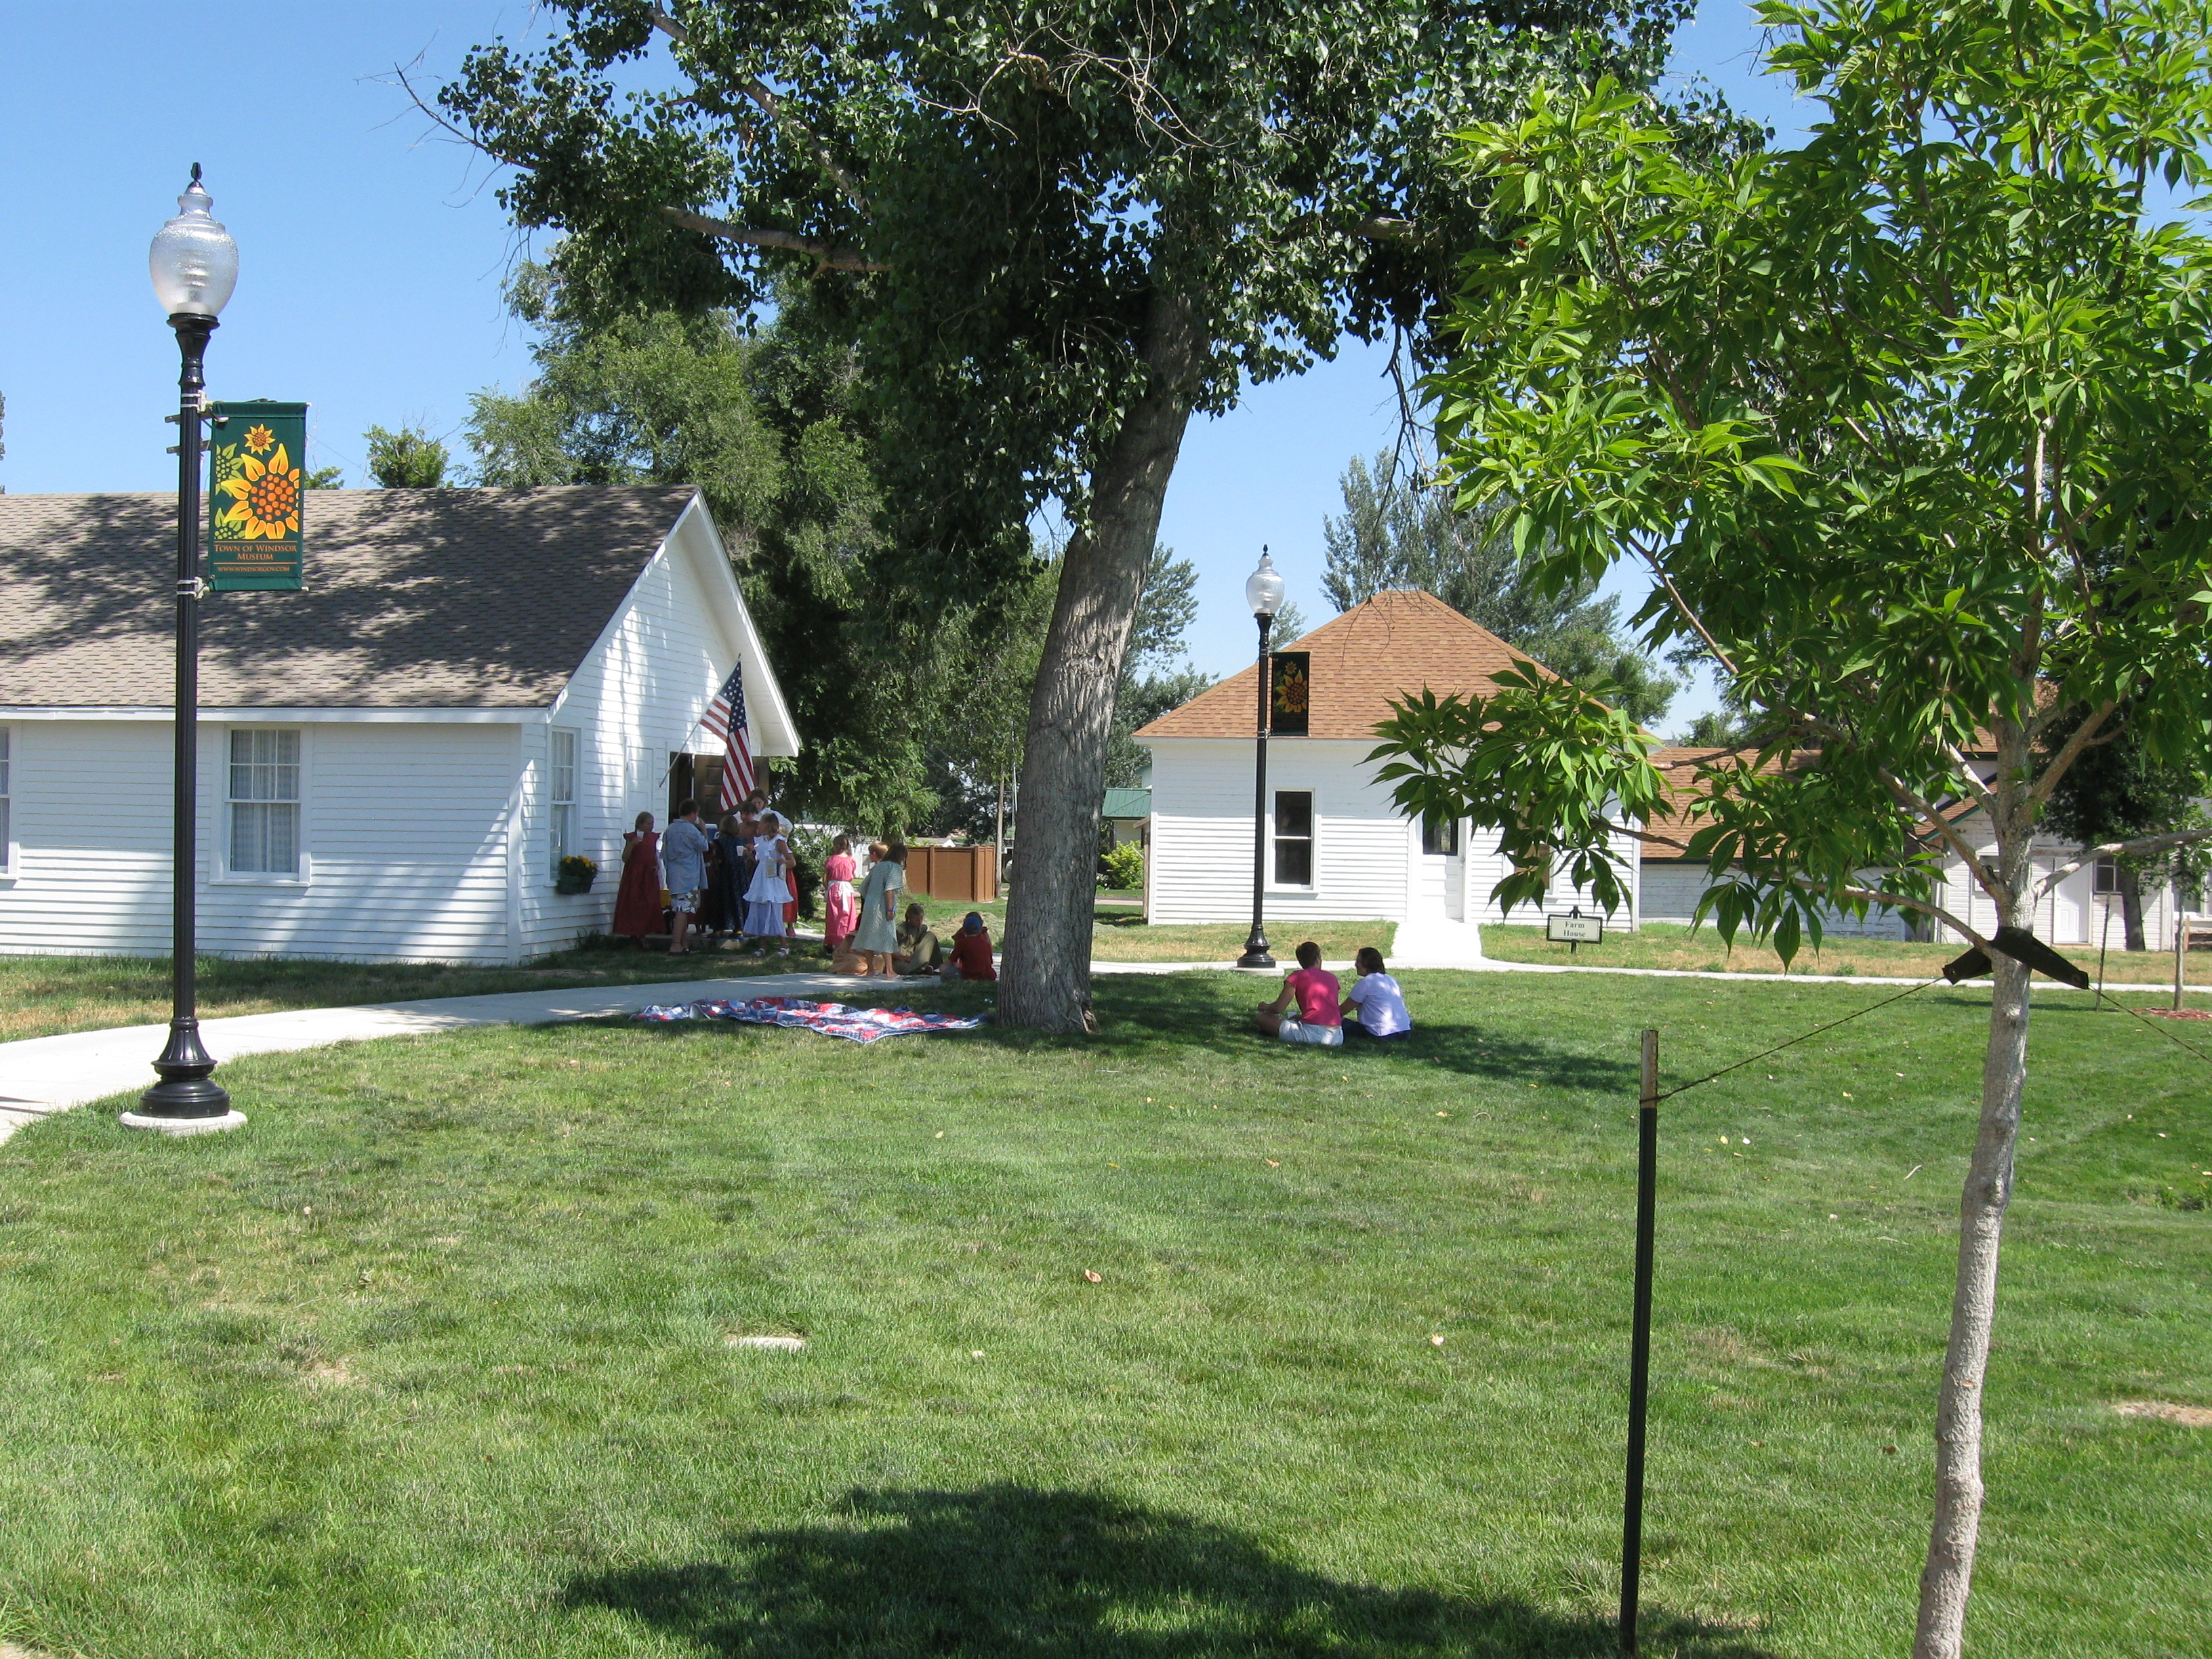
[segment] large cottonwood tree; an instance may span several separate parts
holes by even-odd
[[[568,31],[532,51],[482,46],[439,98],[458,128],[514,171],[501,197],[518,222],[565,233],[553,258],[569,291],[605,304],[750,305],[774,270],[811,273],[808,310],[854,342],[892,439],[886,490],[919,584],[962,594],[1019,573],[1031,514],[1054,501],[1073,527],[1031,707],[1001,1011],[1012,1023],[1072,1031],[1088,1025],[1092,860],[1114,697],[1169,478],[1189,417],[1229,408],[1244,384],[1301,370],[1342,337],[1408,331],[1418,347],[1470,235],[1465,184],[1447,165],[1451,131],[1514,108],[1539,73],[1650,75],[1687,0],[559,0]]]
[[[1804,147],[1714,167],[1688,164],[1658,110],[1620,88],[1540,96],[1525,118],[1474,131],[1462,154],[1496,207],[1462,303],[1463,354],[1437,382],[1448,455],[1469,503],[1511,499],[1531,556],[1564,584],[1630,558],[1656,579],[1646,642],[1701,647],[1765,742],[1700,769],[1692,852],[1710,864],[1720,927],[1772,935],[1786,957],[1830,907],[1881,905],[1938,916],[1988,950],[1995,971],[1978,1127],[1965,1185],[1950,1334],[1938,1388],[1933,1528],[1919,1594],[1917,1659],[1959,1655],[1981,1510],[1982,1398],[2027,1060],[2032,931],[2039,898],[2080,863],[2039,870],[2031,844],[2055,789],[2119,708],[2154,760],[2201,771],[2212,701],[2212,240],[2157,211],[2161,185],[2193,194],[2212,173],[2212,9],[2201,0],[1818,0],[1770,3],[1771,63],[1827,111]],[[1560,859],[1605,878],[1614,819],[1656,808],[1662,781],[1638,733],[1571,688],[1531,679],[1473,705],[1415,702],[1395,718],[1386,745],[1407,807],[1498,824],[1519,865],[1501,895],[1534,897]],[[1989,934],[1946,908],[1936,873],[1948,854],[1995,911]],[[2207,833],[2199,828],[2089,849],[2133,857]]]

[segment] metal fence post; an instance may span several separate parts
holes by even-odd
[[[1620,1653],[1631,1658],[1638,1652],[1638,1629],[1654,1250],[1657,1141],[1658,1031],[1646,1029],[1642,1035],[1638,1130],[1639,1151],[1629,1427],[1624,1518],[1621,1594],[1619,1632]]]

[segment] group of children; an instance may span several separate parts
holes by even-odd
[[[1308,940],[1297,946],[1297,969],[1287,975],[1279,997],[1255,1011],[1255,1024],[1267,1035],[1291,1043],[1341,1047],[1348,1032],[1374,1041],[1397,1041],[1411,1036],[1412,1024],[1399,983],[1386,970],[1380,951],[1372,947],[1361,947],[1355,958],[1356,981],[1346,996],[1337,976],[1321,967],[1322,954],[1318,945]]]
[[[927,926],[926,908],[918,902],[907,904],[903,922],[896,921],[908,850],[902,843],[878,842],[870,845],[871,868],[855,892],[856,869],[849,837],[840,835],[825,865],[825,941],[835,972],[859,977],[913,977],[933,975],[945,982],[997,980],[990,937],[980,912],[969,912],[948,949]]]

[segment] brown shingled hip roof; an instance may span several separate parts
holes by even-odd
[[[1377,724],[1390,716],[1389,702],[1429,690],[1438,696],[1492,695],[1498,671],[1533,660],[1425,591],[1386,590],[1282,648],[1311,653],[1310,738],[1372,741]],[[1252,738],[1255,729],[1258,672],[1256,663],[1144,726],[1134,735],[1139,740],[1190,738]]]
[[[202,605],[201,702],[207,707],[539,708],[555,701],[697,491],[689,485],[482,489],[316,490],[306,497],[307,591],[211,593]],[[0,706],[138,707],[167,704],[173,696],[174,495],[0,495]]]

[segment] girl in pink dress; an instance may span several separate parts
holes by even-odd
[[[840,834],[835,840],[832,851],[824,864],[825,943],[830,954],[835,956],[843,941],[852,934],[857,926],[858,908],[854,886],[857,869],[850,853],[850,836]]]

